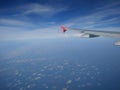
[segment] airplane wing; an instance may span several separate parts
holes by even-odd
[[[83,37],[88,38],[92,38],[101,36],[108,37],[116,38],[120,38],[120,32],[107,31],[103,31],[91,30],[80,29],[70,28],[66,28],[65,26],[61,26],[62,30],[62,32],[66,32],[68,30],[74,31],[78,33],[80,33],[80,37],[81,37],[85,38]],[[120,45],[120,41],[119,41],[114,44],[116,45]]]

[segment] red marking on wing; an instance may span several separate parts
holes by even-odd
[[[62,32],[66,32],[67,30],[68,29],[64,26],[61,26],[62,30]]]

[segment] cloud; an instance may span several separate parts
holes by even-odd
[[[29,29],[29,31],[23,28],[15,28],[13,27],[9,28],[11,27],[5,28],[7,27],[2,27],[4,30],[1,30],[1,27],[0,30],[0,40],[21,40],[36,39],[51,39],[62,38],[66,36],[61,32],[61,31],[59,26],[52,26],[48,28],[41,28],[35,29],[30,31]]]
[[[15,12],[11,14],[13,14],[13,17],[3,18],[0,19],[0,40],[15,40],[32,39],[38,39],[45,38],[43,39],[53,38],[57,38],[61,37],[61,33],[57,33],[58,28],[55,21],[47,21],[49,22],[43,21],[39,21],[39,19],[36,23],[33,19],[34,18],[29,17],[30,14],[35,14],[42,16],[51,16],[56,14],[60,12],[62,12],[66,10],[66,8],[62,7],[53,6],[47,5],[43,5],[36,3],[32,3],[34,4],[29,4],[21,6],[19,6],[15,8],[9,8],[10,12]],[[22,16],[26,16],[24,20],[24,17],[23,19],[19,18],[19,16],[22,17]],[[35,19],[35,15],[34,16]]]
[[[101,29],[105,28],[103,29],[107,28],[106,29],[112,26],[113,27],[115,28],[118,27],[116,28],[120,27],[119,24],[120,26],[120,11],[119,13],[120,7],[117,6],[120,5],[120,3],[114,3],[112,4],[107,4],[109,5],[99,7],[92,11],[92,13],[89,13],[89,14],[85,16],[81,16],[75,17],[69,20],[64,24],[67,25],[71,27],[74,27],[86,29]],[[111,29],[113,29],[112,27]]]
[[[120,1],[116,1],[118,2],[109,3],[105,5],[98,8],[97,7],[97,11],[98,9],[103,10],[113,8],[119,7],[120,3]]]
[[[43,39],[58,38],[62,38],[66,36],[62,34],[59,26],[59,22],[55,21],[55,22],[50,21],[46,22],[42,22],[40,21],[38,22],[43,24],[38,24],[29,22],[29,18],[27,21],[18,20],[17,18],[15,19],[0,19],[0,40],[16,40],[33,39]],[[114,4],[109,4],[105,6],[102,6],[97,8],[87,15],[83,16],[80,16],[74,17],[68,20],[64,23],[60,23],[66,26],[72,27],[74,28],[89,29],[110,30],[119,31],[120,29],[120,11],[119,13],[120,7],[117,6],[120,5],[120,3],[112,3]],[[36,14],[45,16],[46,15],[54,15],[60,12],[62,12],[68,9],[62,8],[55,8],[54,6],[50,6],[46,5],[37,4],[33,3],[35,4],[29,4],[25,6],[16,9],[20,11],[18,14],[20,15],[21,14],[25,16],[32,14]],[[43,25],[47,25],[48,26],[44,28]],[[30,28],[33,27],[35,28]],[[48,24],[49,22],[49,26]]]
[[[9,17],[22,17],[20,16],[25,17],[26,17],[30,15],[38,15],[42,17],[50,17],[55,15],[61,12],[67,11],[68,9],[66,6],[58,5],[42,4],[36,3],[26,3],[28,4],[24,4],[16,6],[15,6],[8,8],[7,7],[5,8],[0,9],[0,14],[3,15],[8,16],[9,14]]]
[[[0,19],[0,25],[13,26],[21,26],[26,27],[30,26],[31,27],[35,25],[33,24],[32,23],[19,20],[13,19]]]
[[[25,15],[36,14],[42,16],[51,16],[56,14],[67,10],[67,8],[63,7],[58,7],[54,5],[55,6],[45,5],[44,5],[36,3],[31,3],[33,4],[29,4],[22,6],[21,6],[17,8],[20,12],[17,14],[15,15]]]
[[[0,19],[0,40],[17,40],[34,39],[44,39],[57,38],[62,37],[62,36],[61,32],[58,31],[59,27],[57,25],[55,21],[47,21],[49,22],[42,20],[44,21],[40,21],[35,22],[35,20],[32,20],[34,19],[28,16],[34,14],[38,15],[42,16],[42,17],[47,16],[49,16],[47,17],[52,16],[56,14],[64,11],[67,10],[66,8],[62,7],[58,7],[54,5],[54,6],[38,4],[39,3],[30,3],[32,4],[28,4],[21,6],[19,6],[15,8],[9,8],[10,12],[15,12],[11,14],[14,16],[9,18],[4,18]],[[26,19],[22,19],[20,18],[19,20],[19,16],[22,17],[22,16]],[[41,20],[41,16],[40,18],[40,20]],[[35,19],[35,15],[34,16]],[[25,16],[27,17],[24,17]]]

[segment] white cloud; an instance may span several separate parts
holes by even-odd
[[[51,26],[47,28],[42,28],[34,29],[30,31],[28,31],[23,27],[27,27],[35,26],[35,25],[29,22],[12,19],[0,19],[0,24],[5,25],[7,26],[0,26],[0,40],[7,40],[30,39],[35,39],[56,38],[60,38],[65,36],[62,34],[59,26],[56,26],[57,22],[50,22]],[[90,15],[76,17],[69,20],[65,23],[64,24],[64,25],[77,28],[90,29],[108,30],[120,30],[120,26],[113,27],[109,25],[113,25],[120,24],[120,16],[119,7],[117,7],[115,6],[119,4],[114,4],[106,6],[100,7],[98,7],[94,12],[89,14]],[[53,15],[59,12],[61,12],[67,9],[62,8],[57,8],[49,6],[37,4],[28,4],[30,5],[22,6],[24,7],[19,9],[22,11],[21,14],[26,15],[33,14],[33,13],[41,15],[45,14],[48,15],[48,14]],[[16,26],[18,27],[13,27]],[[26,28],[28,29],[30,28]],[[114,7],[116,8],[113,8]]]
[[[22,26],[26,27],[30,26],[30,27],[34,26],[32,23],[19,20],[11,19],[0,19],[0,25],[15,26]]]
[[[66,11],[68,9],[64,7],[59,7],[47,5],[44,5],[36,3],[31,3],[33,4],[28,4],[21,7],[21,6],[17,9],[21,11],[21,12],[16,15],[23,15],[36,14],[42,16],[51,16],[63,11]]]
[[[119,8],[120,2],[120,1],[117,2],[109,3],[105,5],[98,8],[96,9],[99,10],[97,9],[102,10],[109,9],[114,7],[114,8],[118,6]]]
[[[115,25],[120,24],[120,11],[119,13],[120,7],[117,7],[117,5],[120,5],[120,3],[112,3],[114,4],[109,4],[106,6],[96,8],[93,12],[89,14],[90,15],[76,17],[69,20],[64,24],[72,27],[74,27],[88,29],[101,29],[106,27],[106,29],[111,25]]]
[[[19,5],[14,7],[14,5],[12,8],[8,8],[0,9],[0,11],[2,14],[6,14],[7,17],[9,11],[10,12],[12,13],[9,13],[9,16],[14,17],[19,17],[17,18],[21,17],[21,16],[26,18],[27,16],[32,14],[37,15],[44,17],[49,17],[57,14],[61,12],[63,12],[69,9],[65,6],[59,5],[58,6],[56,5],[43,4],[35,3],[27,3],[29,4],[25,4]]]
[[[20,28],[13,28],[15,27],[8,28],[4,27],[2,28],[6,30],[1,30],[0,28],[0,40],[19,40],[34,39],[48,39],[59,38],[63,38],[65,36],[61,31],[60,27],[58,26],[53,26],[55,27],[52,26],[48,28],[45,28],[37,29],[29,31],[24,29],[25,28],[21,29],[23,28],[18,29]]]
[[[8,40],[29,39],[51,38],[57,38],[61,37],[61,33],[58,32],[60,31],[57,31],[59,27],[55,26],[56,22],[49,22],[51,21],[45,22],[47,23],[48,25],[48,22],[51,26],[48,28],[41,28],[43,27],[36,29],[31,28],[33,29],[29,28],[32,27],[36,28],[42,26],[38,26],[33,22],[34,23],[29,22],[30,20],[30,18],[26,19],[23,21],[16,18],[14,19],[4,19],[6,18],[2,19],[4,18],[0,19],[0,40]],[[32,14],[37,14],[45,16],[46,15],[53,15],[55,14],[63,11],[66,10],[66,9],[62,7],[61,8],[57,7],[59,8],[52,6],[43,5],[37,4],[31,4],[21,7],[16,7],[16,9],[12,9],[17,11],[20,12],[16,14],[21,15],[25,15],[23,16],[27,15]],[[42,24],[45,23],[43,21]],[[18,18],[20,17],[18,16],[17,16]],[[53,27],[54,26],[56,27]],[[32,30],[29,30],[30,29]]]

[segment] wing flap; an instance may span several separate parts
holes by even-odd
[[[88,34],[92,36],[102,36],[109,37],[120,38],[120,32],[107,31],[103,31],[91,30],[80,29],[68,28],[69,30],[76,31],[76,32]]]

